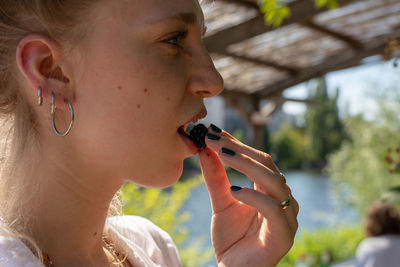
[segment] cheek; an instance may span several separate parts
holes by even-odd
[[[155,184],[172,183],[178,179],[182,170],[182,160],[178,152],[170,156],[171,149],[180,143],[174,139],[175,130],[172,130],[177,122],[176,116],[179,111],[184,90],[184,82],[182,78],[182,72],[174,61],[160,55],[145,53],[125,53],[116,51],[107,54],[103,57],[95,57],[90,62],[90,66],[86,66],[88,70],[85,74],[85,80],[79,85],[77,97],[76,119],[75,126],[82,141],[82,148],[109,167],[119,169],[124,176],[135,173],[134,177],[142,177],[148,183],[151,176]],[[163,176],[167,173],[169,178]]]
[[[167,104],[169,102],[158,96],[152,97],[155,92],[150,88],[144,88],[135,93],[131,92],[122,84],[111,89],[106,93],[100,91],[96,93],[88,90],[85,94],[80,95],[76,110],[75,133],[79,135],[83,149],[99,162],[112,169],[118,169],[126,175],[135,173],[134,177],[145,177],[146,182],[149,177],[164,176],[159,173],[167,174],[175,181],[181,172],[182,159],[180,154],[170,152],[180,145],[175,127],[177,123],[175,109],[164,107],[162,103],[153,103],[162,101]]]

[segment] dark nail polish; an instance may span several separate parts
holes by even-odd
[[[213,124],[210,124],[211,128],[214,132],[221,133],[222,131],[220,128]]]
[[[237,153],[227,148],[222,147],[224,148],[221,149],[222,153],[227,154],[231,156],[235,156],[236,154]]]
[[[231,191],[236,191],[234,192],[239,191],[243,188],[242,187],[236,186],[235,186],[231,186]]]
[[[222,137],[209,133],[206,134],[206,135],[208,139],[213,140],[220,140],[221,138]]]

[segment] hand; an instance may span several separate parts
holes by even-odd
[[[219,141],[206,138],[207,147],[199,152],[200,163],[207,188],[209,192],[213,211],[211,229],[211,237],[218,264],[218,266],[239,267],[247,266],[252,267],[264,267],[275,266],[293,245],[294,237],[298,227],[297,216],[299,209],[298,203],[291,195],[290,189],[269,155],[243,144],[226,132],[213,131],[210,126],[209,132],[215,136],[213,139],[220,137]],[[245,175],[254,182],[254,189],[244,188],[238,191],[232,191],[222,162]],[[280,203],[289,197],[291,196],[290,205],[284,210]],[[228,148],[232,155],[222,152],[222,148]]]

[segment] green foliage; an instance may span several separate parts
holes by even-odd
[[[337,106],[338,94],[338,90],[334,98],[329,98],[327,91],[327,87],[325,78],[320,78],[316,80],[317,84],[316,88],[312,88],[314,92],[311,93],[311,98],[315,101],[313,105],[308,106],[306,114],[306,131],[308,139],[307,144],[307,153],[308,157],[312,162],[321,163],[320,165],[324,165],[328,155],[339,148],[345,136],[344,127],[340,118]]]
[[[238,140],[243,143],[246,143],[244,131],[241,129],[237,129],[233,132],[232,136],[236,138]]]
[[[176,183],[170,190],[153,189],[140,187],[132,183],[126,183],[121,190],[121,195],[123,203],[123,210],[124,214],[135,215],[145,217],[170,234],[175,243],[178,247],[183,265],[188,267],[197,266],[201,266],[209,260],[213,254],[212,249],[203,249],[203,239],[202,237],[188,241],[188,229],[182,225],[190,218],[190,212],[181,212],[181,209],[185,202],[190,196],[190,192],[202,182],[202,177],[200,176]]]
[[[281,25],[284,19],[288,18],[291,14],[291,10],[287,5],[288,1],[282,0],[259,0],[261,5],[260,9],[263,14],[264,12],[264,19],[266,24],[271,26],[277,27]],[[321,8],[326,7],[330,9],[338,8],[337,0],[314,0],[316,8]]]
[[[345,142],[341,149],[334,154],[329,159],[328,172],[336,184],[335,188],[338,194],[350,202],[356,205],[362,212],[385,191],[390,187],[400,184],[400,173],[391,173],[389,170],[390,166],[385,160],[386,153],[388,148],[397,148],[400,144],[399,134],[400,130],[400,96],[378,100],[380,110],[377,116],[378,120],[374,121],[366,121],[360,116],[347,119],[345,123],[346,130],[349,134],[351,140]],[[400,91],[392,87],[390,91]],[[349,190],[349,185],[352,193],[348,194]]]
[[[329,9],[334,9],[339,7],[339,5],[336,0],[315,0],[315,4],[317,8],[321,8],[326,7]]]
[[[304,157],[305,140],[304,135],[301,130],[284,123],[278,131],[272,135],[272,139],[271,146],[272,144],[271,152],[278,164],[281,169],[289,169],[300,168],[302,164]]]
[[[386,162],[390,165],[389,170],[392,173],[400,173],[400,144],[396,149],[390,148],[388,148],[387,153],[385,157]]]
[[[290,17],[291,13],[290,9],[287,6],[284,1],[278,0],[262,0],[261,11],[264,15],[264,19],[266,24],[268,25],[272,25],[275,27],[277,27],[281,25],[283,20],[289,17]]]
[[[361,226],[355,227],[343,227],[345,226],[334,229],[324,229],[311,232],[302,232],[296,239],[293,247],[290,251],[281,261],[276,267],[293,267],[298,259],[302,256],[306,256],[306,260],[310,265],[308,266],[321,266],[320,258],[323,253],[329,253],[332,262],[342,260],[353,257],[359,243],[364,237],[363,231]]]
[[[330,157],[329,164],[327,169],[330,175],[336,183],[336,189],[338,193],[346,197],[349,202],[355,204],[362,211],[390,187],[400,183],[400,174],[391,174],[388,170],[388,165],[384,159],[388,147],[396,145],[400,128],[394,131],[387,126],[383,125],[379,126],[372,122],[367,122],[358,117],[346,120],[346,127],[351,136],[352,141],[346,142],[339,151]],[[344,184],[350,185],[353,194],[346,195],[346,187]]]

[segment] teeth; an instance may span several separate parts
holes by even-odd
[[[185,131],[188,133],[193,129],[194,125],[194,123],[189,123],[186,128]]]

